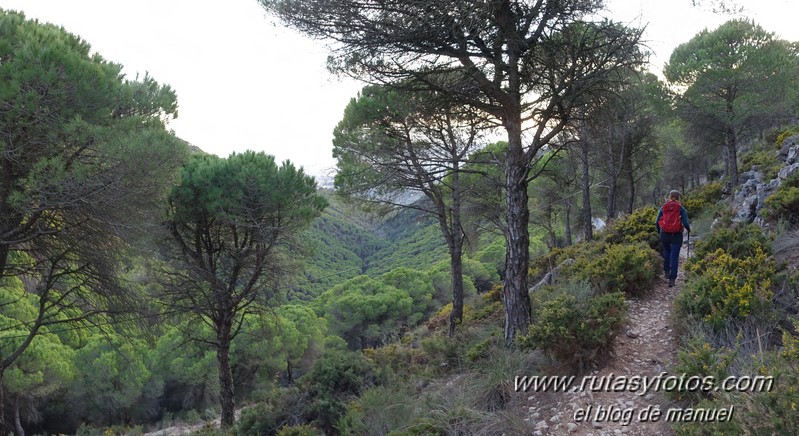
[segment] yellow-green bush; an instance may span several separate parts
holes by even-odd
[[[277,432],[277,436],[318,436],[324,433],[320,430],[309,424],[300,424],[302,425],[287,426],[283,427]]]
[[[608,246],[603,255],[594,259],[587,266],[575,272],[574,278],[588,280],[598,292],[621,292],[630,296],[639,296],[651,288],[660,268],[661,259],[658,254],[642,242],[635,245],[622,244]]]
[[[747,171],[753,167],[757,166],[757,168],[763,175],[763,180],[770,180],[776,177],[782,167],[782,162],[777,160],[777,156],[772,147],[767,148],[769,149],[759,148],[746,153],[741,157],[741,170]]]
[[[540,349],[548,353],[567,366],[572,368],[574,372],[582,372],[594,364],[601,363],[608,355],[616,332],[624,322],[626,307],[623,293],[617,292],[583,298],[568,294],[561,294],[543,303],[539,312],[535,314],[534,319],[526,334],[520,337],[521,346]]]
[[[721,249],[733,257],[738,258],[753,256],[758,249],[767,254],[771,254],[771,240],[758,225],[754,224],[743,226],[720,227],[709,235],[696,243],[695,254],[689,262],[689,264],[700,260],[719,249]]]
[[[656,230],[655,222],[657,216],[658,210],[652,207],[645,207],[635,211],[631,214],[611,222],[607,228],[603,233],[604,241],[610,244],[635,244],[641,242],[648,244],[651,248],[657,251],[660,249],[660,240]]]
[[[448,303],[440,308],[436,313],[436,314],[429,319],[426,325],[429,330],[434,330],[445,326],[449,326],[450,318],[453,307],[453,303]],[[463,313],[464,320],[467,319],[471,315],[472,309],[468,304],[464,304]]]
[[[573,259],[574,263],[563,266],[559,273],[559,277],[565,277],[575,282],[588,281],[597,292],[622,292],[631,296],[639,295],[650,288],[660,269],[661,259],[658,254],[643,242],[618,244],[609,244],[597,241],[592,241],[554,250],[547,256],[536,260],[530,267],[530,274],[536,281],[551,268],[559,266],[567,259]]]
[[[463,344],[454,339],[439,335],[434,335],[421,340],[420,345],[424,353],[436,369],[446,372],[452,368],[457,366],[461,358],[463,351]]]
[[[487,301],[492,302],[501,302],[503,293],[503,287],[501,283],[497,283],[487,292],[483,294],[483,298]]]
[[[482,359],[484,359],[490,356],[490,348],[498,342],[497,337],[489,337],[485,339],[476,343],[469,348],[466,353],[466,357],[469,362],[473,362]]]
[[[377,369],[377,374],[382,374],[388,372],[404,377],[412,373],[415,367],[422,363],[426,362],[427,358],[420,349],[416,349],[404,346],[396,342],[394,342],[375,348],[368,348],[363,351],[364,356],[374,363]]]
[[[576,262],[568,267],[560,274],[566,277],[570,277],[574,271],[578,271],[586,266],[594,259],[602,255],[606,248],[606,244],[600,241],[595,240],[593,241],[584,241],[570,246],[559,248],[555,248],[545,255],[534,259],[530,264],[528,271],[528,275],[533,283],[537,282],[548,272],[562,264],[565,260],[571,259]]]
[[[698,261],[690,263],[687,267],[692,273],[697,274],[697,278],[690,281],[676,299],[676,307],[679,314],[685,317],[691,316],[701,319],[716,330],[722,329],[730,318],[740,320],[750,315],[767,316],[767,310],[770,306],[772,294],[772,278],[775,272],[774,263],[761,248],[757,247],[754,255],[742,258],[735,258],[722,249],[720,249]]]
[[[308,394],[295,387],[288,387],[277,390],[271,393],[270,398],[266,401],[243,409],[236,423],[235,434],[239,435],[262,434],[275,434],[281,427],[299,425],[309,422]]]
[[[799,225],[799,171],[795,171],[784,180],[777,191],[764,200],[765,207],[761,212],[766,219],[777,221],[782,220],[793,226]]]
[[[760,356],[761,363],[756,367],[751,369],[750,374],[757,376],[774,377],[770,386],[767,381],[761,385],[762,389],[756,389],[748,392],[724,391],[715,391],[713,400],[703,400],[692,407],[717,408],[727,408],[731,405],[735,405],[735,411],[730,422],[700,422],[686,423],[675,426],[675,433],[682,435],[735,434],[768,435],[794,435],[799,434],[799,362],[799,337],[786,331],[782,338],[783,348],[780,352],[768,352]]]
[[[346,412],[338,421],[336,425],[336,434],[357,435],[384,435],[394,430],[403,428],[417,416],[414,399],[404,388],[375,387],[364,391],[360,397],[349,404]]]
[[[692,338],[685,347],[678,351],[677,355],[678,363],[675,369],[675,373],[684,374],[689,377],[697,377],[701,378],[712,377],[716,380],[722,380],[729,375],[729,368],[735,356],[735,351],[724,348],[716,349],[700,335]],[[697,390],[674,392],[678,400],[688,399],[693,401],[703,399],[711,398],[714,392],[712,389],[708,390],[699,389]]]
[[[500,301],[494,301],[479,308],[472,311],[468,317],[465,316],[465,321],[476,321],[490,318],[495,315],[502,313],[503,309],[503,303]]]
[[[786,129],[778,134],[775,141],[775,145],[779,147],[782,145],[783,141],[789,137],[794,135],[799,134],[799,126],[795,126]]]
[[[538,278],[567,259],[573,259],[575,263],[565,266],[560,273],[560,277],[569,277],[576,281],[589,281],[597,292],[622,292],[628,295],[639,295],[650,288],[659,270],[660,259],[658,255],[660,244],[655,225],[657,210],[651,207],[638,209],[632,214],[613,222],[595,241],[585,242],[568,247],[553,250],[547,255],[531,263],[530,273],[532,277]]]
[[[696,217],[715,206],[718,201],[722,199],[723,187],[722,182],[716,181],[699,186],[690,192],[682,199],[681,203],[685,208],[689,218]]]

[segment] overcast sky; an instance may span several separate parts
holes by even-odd
[[[326,174],[335,164],[331,154],[332,130],[341,118],[345,106],[363,85],[352,80],[333,77],[326,70],[326,49],[324,45],[276,25],[255,0],[0,0],[0,8],[23,11],[27,17],[63,26],[67,31],[79,35],[106,59],[122,64],[129,78],[148,71],[157,81],[171,85],[178,94],[179,117],[170,124],[178,136],[208,152],[224,157],[234,151],[263,150],[280,160],[289,159],[317,177]],[[653,70],[660,71],[674,48],[705,28],[712,29],[730,18],[692,6],[691,0],[607,0],[614,20],[647,28],[645,38],[656,56],[652,59]],[[799,41],[799,28],[795,18],[799,9],[793,0],[736,0],[746,9],[744,13],[769,30],[790,41]]]

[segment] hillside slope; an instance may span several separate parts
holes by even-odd
[[[583,377],[577,377],[571,389],[564,392],[551,391],[528,394],[528,417],[536,435],[609,435],[613,434],[646,435],[668,435],[673,434],[669,423],[662,417],[656,420],[647,419],[648,411],[658,410],[665,414],[668,409],[679,407],[662,391],[641,388],[637,389],[613,391],[621,386],[624,380],[647,377],[653,378],[665,372],[672,374],[671,367],[676,363],[677,343],[671,317],[674,298],[682,289],[685,281],[682,262],[675,288],[668,288],[666,280],[660,280],[651,291],[641,298],[634,298],[627,301],[629,305],[629,318],[623,332],[614,339],[614,353],[604,367]],[[681,253],[681,262],[685,260],[687,248],[684,244]],[[580,385],[585,377],[587,387],[582,390]]]

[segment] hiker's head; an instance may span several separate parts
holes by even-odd
[[[669,199],[672,200],[679,200],[681,195],[679,191],[675,190],[671,190],[669,194]]]

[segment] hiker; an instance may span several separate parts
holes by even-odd
[[[676,281],[679,258],[679,253],[683,239],[683,229],[686,229],[690,236],[690,227],[686,210],[679,202],[681,195],[679,191],[673,190],[669,192],[669,199],[659,210],[656,220],[656,227],[661,239],[663,246],[664,268],[665,277],[668,278],[668,286],[673,287]]]

